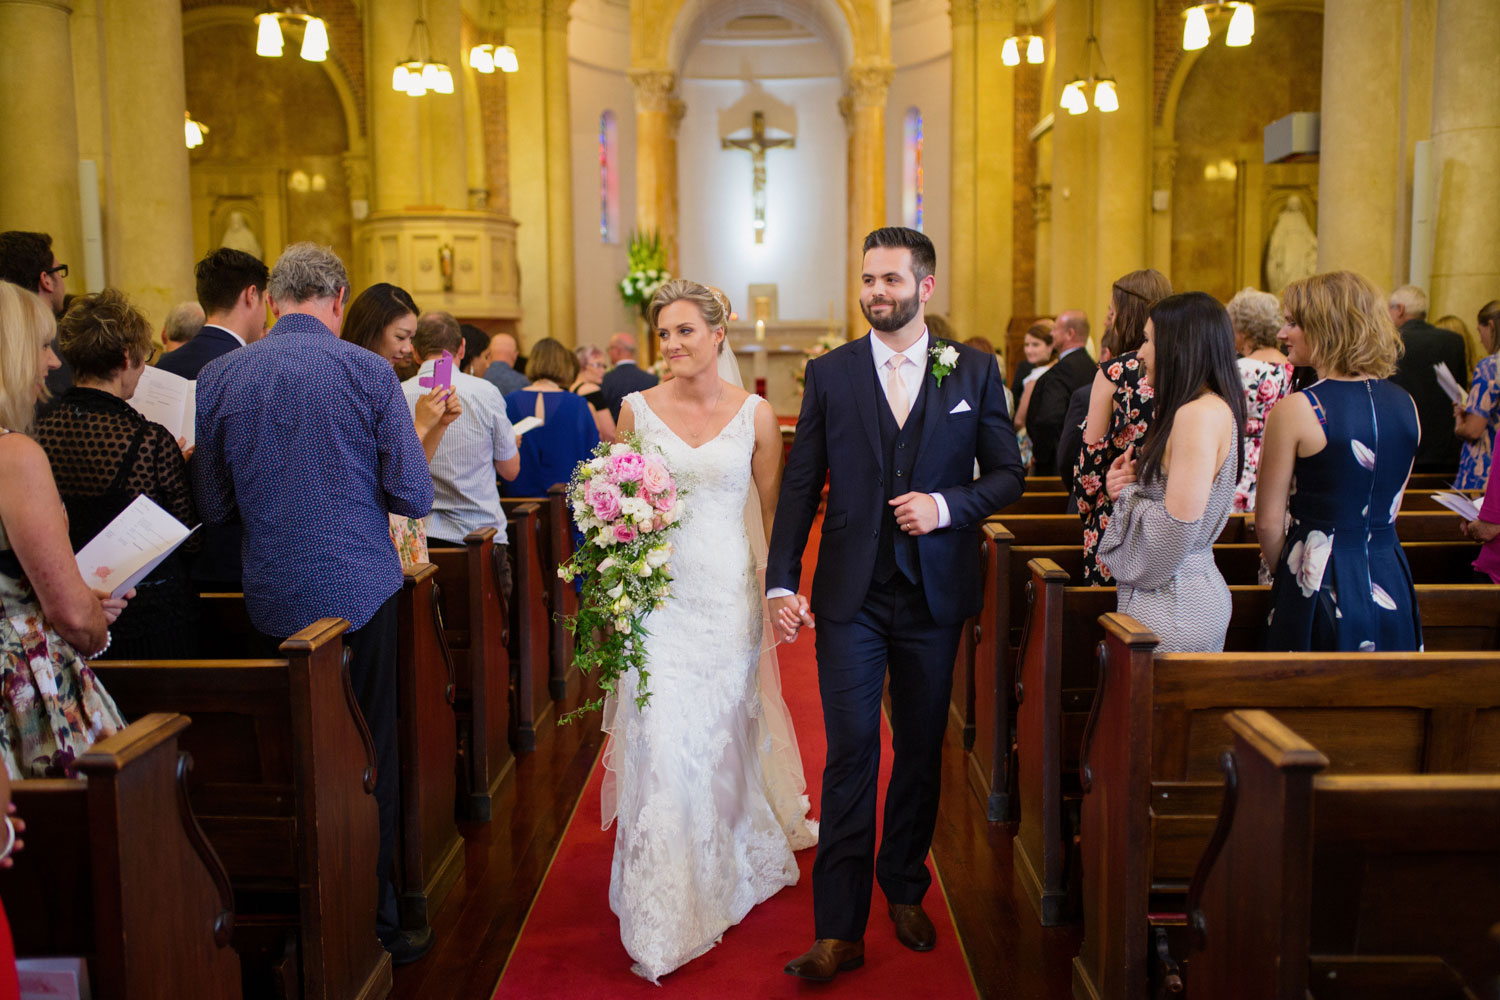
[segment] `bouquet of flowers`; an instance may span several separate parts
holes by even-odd
[[[580,611],[564,622],[575,638],[575,661],[584,674],[596,673],[603,691],[614,693],[619,677],[632,668],[638,674],[637,707],[644,708],[649,700],[642,621],[651,610],[659,608],[670,594],[672,545],[667,538],[682,515],[682,493],[658,451],[645,448],[636,434],[627,433],[616,444],[600,443],[593,458],[579,462],[570,482],[568,497],[574,520],[584,537],[583,543],[557,572],[563,580],[583,579]],[[595,699],[559,719],[565,723],[602,706],[602,699]]]
[[[671,278],[667,265],[667,255],[657,232],[647,234],[633,233],[628,250],[627,274],[619,283],[618,288],[625,303],[638,311],[644,319],[652,298],[659,287]]]
[[[839,332],[829,331],[820,336],[811,347],[803,350],[807,361],[817,358],[842,345],[846,340]],[[806,363],[804,363],[804,369],[797,371],[794,376],[799,395],[805,387],[805,371]]]

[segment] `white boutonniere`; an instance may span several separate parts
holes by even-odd
[[[928,352],[934,361],[930,370],[940,387],[943,379],[955,369],[959,358],[958,351],[954,345],[937,340]]]

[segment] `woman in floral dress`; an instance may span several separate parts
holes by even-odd
[[[1226,306],[1234,330],[1238,359],[1237,364],[1246,402],[1243,446],[1244,462],[1234,501],[1235,512],[1254,511],[1256,486],[1266,417],[1277,403],[1292,391],[1294,368],[1278,348],[1277,336],[1282,324],[1281,308],[1276,296],[1246,287],[1235,295]]]
[[[1145,327],[1151,305],[1173,293],[1168,279],[1154,268],[1129,273],[1115,282],[1100,348],[1102,360],[1092,388],[1087,421],[1083,434],[1084,445],[1074,465],[1074,492],[1083,526],[1083,583],[1090,586],[1108,586],[1114,583],[1110,570],[1097,559],[1099,540],[1109,525],[1112,503],[1104,489],[1106,473],[1116,458],[1145,435],[1152,419],[1152,390],[1145,367],[1135,355],[1145,339]]]
[[[1285,325],[1281,333],[1291,364],[1314,366],[1320,381],[1288,397],[1271,412],[1266,426],[1258,489],[1256,526],[1263,557],[1275,570],[1265,648],[1272,651],[1405,651],[1421,649],[1421,627],[1410,570],[1394,528],[1419,439],[1418,417],[1412,397],[1387,379],[1395,370],[1401,342],[1380,294],[1365,278],[1350,272],[1334,272],[1295,282],[1283,292]]]
[[[0,737],[7,775],[14,779],[71,777],[74,759],[96,741],[119,731],[126,723],[83,657],[97,655],[109,646],[109,627],[127,602],[90,589],[78,571],[69,540],[65,511],[43,449],[26,434],[47,373],[61,364],[49,346],[55,328],[51,312],[35,294],[0,281],[0,468],[6,469],[0,483]]]
[[[1497,335],[1497,326],[1500,322],[1500,301],[1491,301],[1478,314],[1477,331],[1481,342],[1488,354],[1478,362],[1467,398],[1463,404],[1455,404],[1455,435],[1463,442],[1458,475],[1455,485],[1461,490],[1478,490],[1487,488],[1500,416],[1500,339]]]

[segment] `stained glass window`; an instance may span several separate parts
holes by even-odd
[[[924,219],[923,188],[923,117],[918,107],[909,107],[905,114],[903,133],[903,163],[902,208],[903,221],[907,227],[922,230]]]
[[[599,196],[600,211],[599,228],[602,243],[620,243],[620,220],[618,166],[618,128],[615,113],[611,110],[606,110],[600,115],[598,132]]]

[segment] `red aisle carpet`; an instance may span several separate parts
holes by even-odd
[[[597,763],[497,987],[496,1000],[661,998],[663,988],[675,997],[760,1000],[818,995],[829,990],[864,998],[957,998],[977,995],[940,884],[936,879],[923,904],[937,928],[938,946],[924,955],[912,952],[897,943],[879,888],[875,887],[866,939],[866,965],[861,969],[841,974],[833,985],[805,983],[784,974],[782,967],[809,947],[813,940],[811,873],[814,848],[799,853],[800,881],[754,909],[739,925],[729,928],[718,946],[663,979],[660,989],[634,975],[607,899],[614,831],[600,831],[602,769]],[[816,814],[826,749],[811,636],[805,634],[795,645],[779,647],[785,697],[795,722],[811,798]],[[880,808],[891,763],[890,731],[884,726],[881,765]],[[810,540],[808,555],[813,556],[818,539]]]

